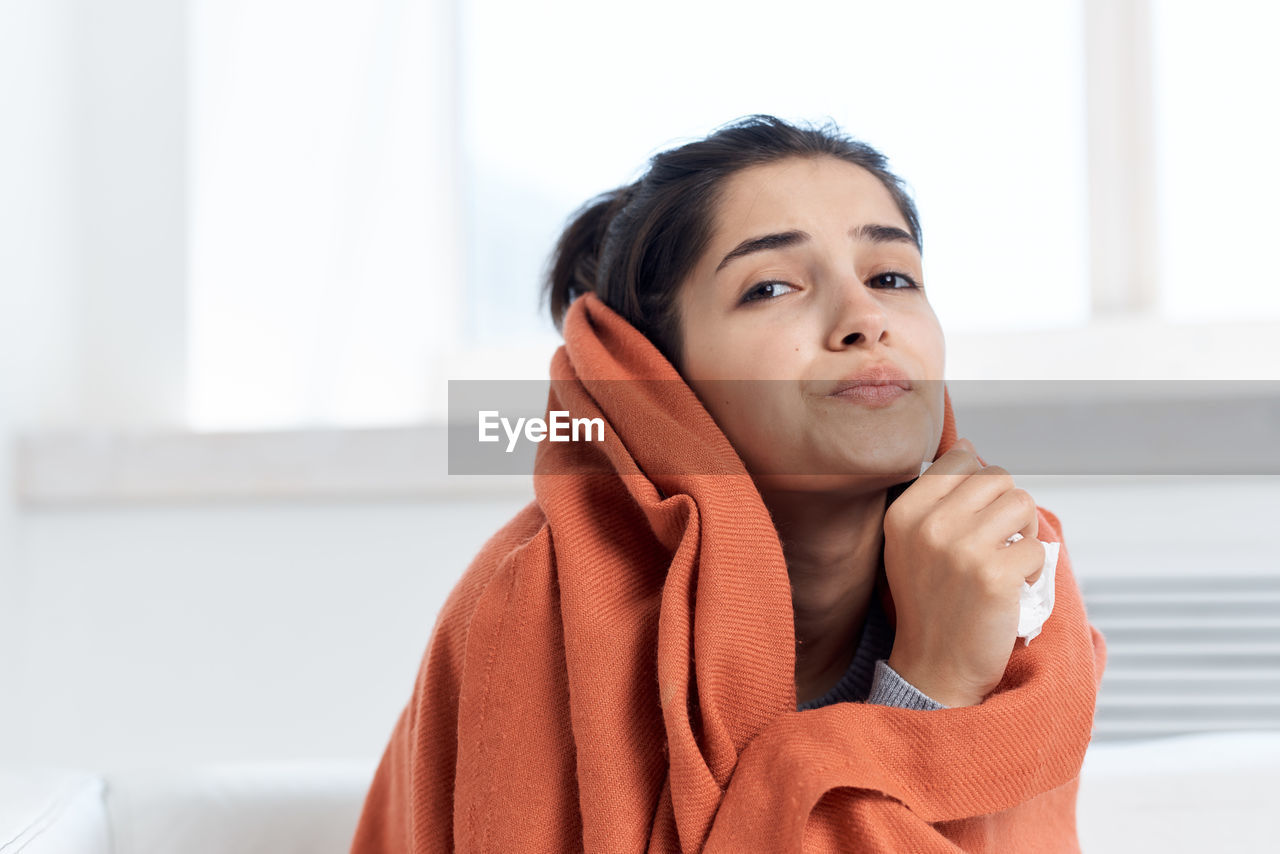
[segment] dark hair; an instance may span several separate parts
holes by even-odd
[[[633,183],[598,195],[573,213],[552,254],[543,288],[556,328],[561,331],[564,313],[574,298],[590,290],[647,336],[675,367],[680,365],[679,321],[676,292],[710,242],[713,215],[727,177],[742,169],[791,157],[833,156],[868,170],[884,184],[907,222],[918,248],[923,249],[917,210],[898,177],[888,171],[886,158],[873,148],[844,134],[832,120],[820,127],[795,125],[770,115],[756,114],[723,125],[705,138],[653,155],[646,173]]]

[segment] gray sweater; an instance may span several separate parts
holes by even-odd
[[[918,690],[888,665],[887,660],[893,646],[894,630],[882,608],[878,596],[873,595],[861,637],[851,664],[839,682],[822,697],[798,705],[798,711],[818,708],[840,702],[858,702],[922,710],[934,710],[946,708]]]

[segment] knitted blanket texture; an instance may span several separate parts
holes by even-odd
[[[437,618],[410,700],[401,714],[373,779],[351,848],[353,854],[384,852],[805,852],[1077,852],[1075,796],[1106,658],[1104,637],[1089,623],[1065,545],[1057,566],[1054,610],[1034,644],[1014,643],[1003,680],[978,706],[925,711],[847,702],[796,712],[794,616],[789,578],[779,538],[758,490],[737,454],[698,398],[649,340],[594,295],[576,298],[564,320],[565,342],[553,356],[549,408],[606,420],[605,442],[542,442],[537,451],[534,500],[490,538],[454,587]],[[1062,543],[1062,526],[1055,515],[1039,507],[1038,539]],[[947,393],[939,457],[957,441],[955,419]]]

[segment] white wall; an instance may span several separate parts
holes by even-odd
[[[187,242],[187,3],[173,0],[74,0],[72,27],[75,126],[72,171],[76,179],[77,227],[74,245],[79,257],[76,341],[78,352],[77,415],[80,421],[100,425],[179,425],[184,415]]]
[[[73,394],[74,290],[76,278],[74,181],[71,173],[73,126],[71,91],[70,3],[65,0],[20,0],[0,6],[0,104],[4,104],[0,145],[0,436],[7,452],[0,454],[0,480],[9,483],[11,468],[7,439],[16,424],[67,413]],[[22,633],[19,622],[23,606],[17,594],[26,571],[15,558],[15,518],[10,490],[0,490],[0,683],[15,689],[19,697],[26,693],[18,677],[19,663],[14,651]],[[7,734],[0,756],[7,756],[14,736],[23,733],[18,722],[22,704],[8,700],[0,704],[0,732]]]
[[[410,691],[437,612],[453,584],[484,540],[524,504],[524,497],[486,500],[237,503],[29,510],[18,515],[12,530],[20,583],[20,705],[26,715],[23,729],[0,729],[0,756],[101,768],[223,760],[332,758],[375,763]],[[1274,567],[1267,542],[1269,513],[1280,504],[1280,478],[1162,478],[1130,484],[1073,477],[1026,481],[1027,489],[1062,520],[1073,567],[1083,583],[1099,575],[1143,573],[1159,579],[1187,572],[1259,573]]]
[[[97,768],[223,760],[331,758],[376,761],[409,694],[437,612],[452,586],[484,540],[526,502],[521,498],[484,501],[239,504],[46,510],[21,513],[14,530],[20,584],[20,692],[9,694],[3,707],[19,705],[26,711],[26,729],[0,728],[0,756]]]
[[[0,440],[7,449],[14,430],[83,423],[171,422],[173,380],[181,375],[181,365],[162,357],[166,340],[181,333],[181,272],[183,122],[180,46],[185,4],[154,0],[127,0],[107,5],[84,0],[13,0],[0,7],[0,101],[4,106],[0,143],[0,414]],[[15,555],[16,523],[9,490],[0,495],[0,650],[0,679],[13,686],[18,662],[11,653],[19,639],[27,569]],[[14,703],[0,708],[0,729],[13,733]],[[0,478],[8,484],[13,460],[7,452],[0,459]]]

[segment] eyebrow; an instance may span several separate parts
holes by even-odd
[[[811,239],[811,234],[801,230],[790,230],[785,232],[770,234],[745,240],[728,253],[715,269],[716,274],[733,260],[753,253],[784,248],[805,243]],[[858,241],[867,241],[875,243],[905,242],[918,247],[915,238],[908,232],[898,227],[876,224],[865,224],[849,230],[849,236]]]

